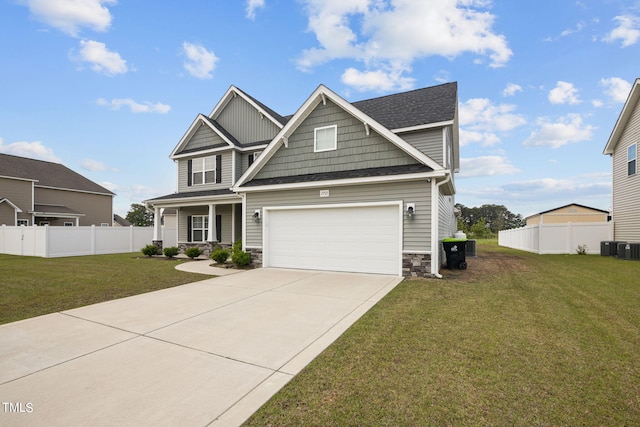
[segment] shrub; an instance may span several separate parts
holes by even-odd
[[[199,248],[197,247],[190,247],[185,250],[185,255],[192,259],[196,258],[201,255],[201,252]]]
[[[228,258],[229,256],[229,252],[228,250],[217,247],[212,253],[210,258],[220,264],[224,264]]]
[[[171,258],[172,258],[178,254],[179,253],[179,249],[176,247],[166,247],[168,248],[164,248],[163,253],[166,257]]]
[[[242,242],[241,240],[237,240],[233,245],[233,253],[240,252],[242,252]]]
[[[587,253],[587,245],[585,244],[583,245],[578,245],[577,249],[576,251],[578,255],[586,255]]]
[[[235,251],[232,256],[232,260],[234,264],[238,267],[242,267],[246,266],[250,263],[251,259],[251,254],[248,252],[239,251]]]
[[[158,247],[154,245],[150,244],[148,245],[147,245],[141,250],[143,254],[149,257],[153,256],[158,254]]]

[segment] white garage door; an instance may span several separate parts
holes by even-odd
[[[345,207],[336,208],[332,207],[289,209],[265,209],[265,233],[264,266],[355,272],[401,275],[401,243],[400,204],[388,205]]]

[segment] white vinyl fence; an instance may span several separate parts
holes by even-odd
[[[600,242],[613,240],[613,222],[604,223],[576,223],[554,224],[543,224],[515,229],[499,231],[498,245],[540,254],[576,254],[579,245],[586,245],[588,254],[600,254]]]
[[[153,235],[153,227],[99,227],[93,226],[71,227],[45,226],[10,226],[2,225],[0,229],[0,253],[25,256],[56,257],[137,252],[144,246],[152,243]],[[175,246],[177,241],[175,229],[162,230],[167,238],[163,243],[164,247]]]

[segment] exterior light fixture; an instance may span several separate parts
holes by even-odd
[[[260,210],[255,210],[253,215],[253,219],[255,222],[259,222],[260,220],[261,215]]]
[[[407,203],[406,206],[406,212],[409,219],[413,219],[413,218],[415,214],[415,203]]]

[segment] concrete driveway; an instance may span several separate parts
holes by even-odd
[[[198,426],[239,425],[369,309],[400,282],[402,278],[391,276],[278,269],[265,268],[219,277],[177,287],[25,320],[0,326],[0,425],[175,425]]]

